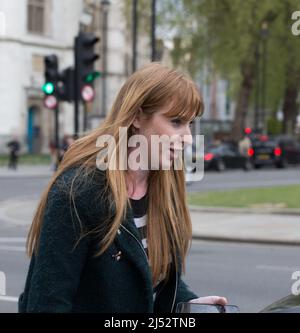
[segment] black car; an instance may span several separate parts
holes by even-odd
[[[297,295],[291,295],[279,300],[268,306],[260,312],[265,313],[300,313],[300,295],[296,296]]]
[[[291,137],[287,136],[282,136],[276,138],[277,145],[281,148],[284,161],[284,163],[289,164],[300,164],[300,143],[295,140]]]
[[[259,168],[266,165],[273,165],[279,168],[285,167],[284,161],[282,157],[282,150],[275,141],[269,140],[266,136],[261,136],[260,138],[252,141],[252,148],[249,149],[248,153],[255,168]]]
[[[176,312],[187,313],[239,313],[240,311],[238,305],[228,305],[224,306],[208,304],[179,303],[177,307]],[[259,312],[261,313],[300,313],[300,295],[290,295],[273,303]]]
[[[269,139],[266,135],[261,135],[261,136],[252,140],[252,148],[249,149],[248,153],[255,168],[259,168],[266,165],[272,165],[278,168],[285,168],[289,164],[295,164],[300,163],[300,148],[295,141],[291,140],[287,140],[282,138],[277,138]]]
[[[224,143],[217,146],[208,146],[205,151],[204,159],[205,169],[208,170],[213,169],[219,171],[224,171],[225,169],[229,169],[242,168],[246,170],[251,170],[252,166],[250,159],[240,154],[237,146],[232,144],[228,144]]]

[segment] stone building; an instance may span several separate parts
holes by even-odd
[[[99,70],[105,73],[105,81],[101,77],[96,84],[96,98],[93,105],[89,105],[80,113],[81,133],[83,129],[83,114],[86,110],[87,129],[97,126],[108,111],[117,92],[122,84],[131,72],[131,34],[123,10],[124,1],[116,0],[105,1],[100,0],[0,0],[0,120],[0,153],[6,153],[6,142],[14,135],[20,139],[23,152],[36,153],[49,153],[49,142],[54,139],[54,111],[46,109],[43,104],[43,95],[41,88],[44,82],[44,56],[51,54],[58,54],[60,70],[74,64],[73,46],[75,37],[80,29],[86,31],[93,31],[101,37],[101,41],[97,47],[101,57],[96,65]],[[59,119],[60,137],[66,134],[73,134],[74,126],[74,112],[72,103],[61,103]],[[139,38],[138,66],[148,62],[150,57],[149,38]],[[90,23],[86,18],[91,15]]]

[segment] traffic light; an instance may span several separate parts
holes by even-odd
[[[58,59],[56,55],[49,55],[44,58],[45,70],[44,75],[45,73],[45,83],[42,88],[43,92],[47,95],[55,95],[58,78]]]
[[[58,81],[57,86],[57,94],[60,101],[66,101],[70,102],[74,100],[74,78],[75,80],[74,73],[74,69],[71,67],[66,68],[66,69],[59,73]]]
[[[95,62],[99,57],[99,55],[95,53],[94,47],[98,43],[100,39],[92,33],[88,33],[80,32],[78,36],[76,37],[75,42],[75,56],[76,78],[79,82],[78,83],[78,90],[79,88],[78,94],[80,94],[83,88],[87,85],[92,86],[95,79],[101,76],[101,74],[99,71],[95,71]]]
[[[57,92],[57,86],[59,73],[58,68],[58,60],[57,56],[53,54],[45,57],[44,60],[45,69],[44,73],[45,79],[45,83],[42,87],[42,91],[43,91],[45,95],[44,100],[44,105],[49,109],[56,109],[57,105],[58,105]]]

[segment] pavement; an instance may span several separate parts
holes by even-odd
[[[258,209],[249,210],[231,209],[209,208],[190,206],[190,211],[193,228],[193,238],[203,240],[241,242],[292,245],[300,245],[300,212],[295,211],[290,214],[286,211],[279,212],[268,210],[263,211]],[[29,226],[31,222],[38,203],[38,198],[23,199],[6,200],[0,202],[0,226],[7,228],[13,226]]]
[[[193,228],[193,239],[228,241],[240,242],[263,243],[293,245],[300,245],[300,209],[286,209],[281,207],[271,206],[265,206],[253,208],[235,208],[209,207],[189,206]],[[0,227],[23,226],[30,226],[39,198],[36,196],[25,196],[12,199],[0,201]],[[17,171],[9,170],[5,167],[0,167],[0,178],[25,178],[36,177],[50,178],[53,173],[51,166],[47,165],[28,166],[24,165],[20,165]]]
[[[38,165],[34,166],[30,165],[20,165],[17,170],[8,169],[7,167],[1,166],[0,169],[0,178],[14,178],[33,177],[48,177],[50,178],[53,173],[53,171],[50,165]]]
[[[288,211],[283,212],[273,211],[248,210],[218,208],[214,211],[213,208],[200,208],[190,207],[190,211],[193,228],[193,239],[240,242],[253,243],[261,243],[279,245],[300,245],[300,212],[293,211],[289,213]]]

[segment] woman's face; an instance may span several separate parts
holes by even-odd
[[[148,149],[148,166],[153,169],[153,165],[158,164],[160,169],[168,169],[173,162],[182,152],[184,144],[192,144],[192,138],[190,126],[191,122],[185,122],[178,118],[174,117],[170,118],[164,114],[169,110],[165,107],[160,109],[152,115],[150,119],[146,118],[141,110],[133,124],[138,130],[138,134],[143,136],[147,139]],[[164,134],[164,145],[155,143],[155,139],[161,138]],[[152,163],[150,162],[152,157]],[[146,153],[145,151],[144,158]]]

